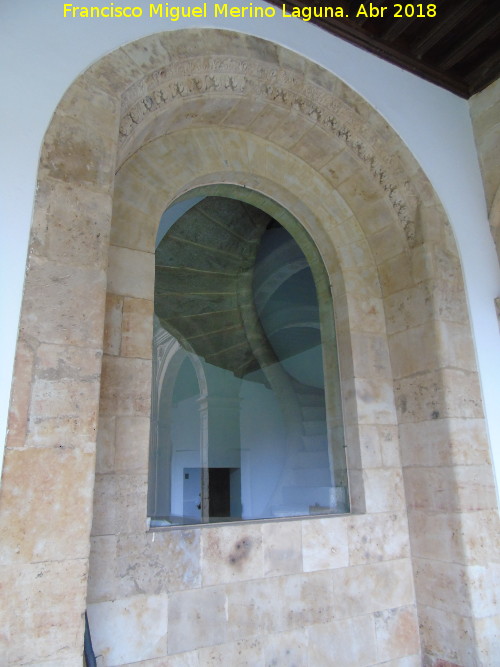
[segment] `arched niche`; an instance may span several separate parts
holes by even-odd
[[[50,642],[44,640],[32,618],[20,633],[18,620],[11,619],[12,642],[9,651],[20,662],[80,657],[92,512],[95,546],[101,536],[144,533],[151,364],[150,355],[154,239],[161,212],[177,198],[200,187],[231,184],[264,194],[299,220],[320,249],[334,294],[345,397],[348,407],[345,417],[351,483],[358,492],[353,504],[375,520],[382,513],[408,511],[425,652],[449,656],[445,635],[456,636],[464,617],[471,623],[479,646],[483,640],[471,593],[467,608],[437,609],[431,592],[452,561],[453,577],[477,577],[489,588],[491,550],[467,538],[471,526],[487,537],[494,522],[495,497],[459,259],[450,227],[429,181],[400,139],[377,112],[331,73],[279,46],[251,36],[217,30],[189,30],[154,35],[122,47],[94,64],[68,89],[55,113],[42,146],[3,477],[1,516],[9,598],[23,600],[27,591],[53,611]],[[456,524],[464,529],[452,555],[442,550],[429,558],[426,538],[438,515],[444,543]],[[117,590],[91,573],[88,600],[116,599]],[[433,627],[449,628],[436,639]],[[96,442],[98,479],[94,487]],[[138,448],[130,450],[130,432]]]

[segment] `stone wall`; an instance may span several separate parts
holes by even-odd
[[[6,589],[18,608],[28,596],[34,607],[23,616],[3,618],[6,664],[79,664],[82,644],[82,612],[87,605],[100,664],[192,665],[295,662],[299,664],[392,665],[443,664],[492,665],[498,640],[496,608],[498,517],[459,259],[448,223],[429,183],[403,144],[374,110],[330,73],[271,43],[235,33],[209,30],[156,35],[126,46],[95,64],[69,89],[55,115],[44,144],[14,390],[11,428],[3,479],[0,520]],[[297,218],[316,244],[331,280],[337,327],[353,515],[349,516],[149,532],[145,521],[150,394],[154,239],[162,211],[181,195],[221,186],[236,185],[251,199],[260,192]],[[94,515],[87,602],[86,579],[90,521]]]
[[[492,231],[499,256],[500,255],[500,140],[500,80],[498,80],[470,99],[470,110],[478,153],[485,190],[487,207]]]
[[[406,656],[419,664],[419,642],[394,402],[384,324],[380,317],[378,281],[370,286],[369,254],[364,277],[356,269],[357,285],[345,287],[327,225],[337,230],[348,215],[324,185],[319,198],[306,190],[316,177],[309,166],[276,147],[275,158],[280,163],[267,166],[269,142],[233,128],[201,127],[152,140],[126,161],[116,178],[113,222],[109,272],[108,317],[104,370],[102,383],[99,452],[106,452],[102,467],[98,461],[89,590],[90,627],[96,628],[96,647],[107,666],[167,656],[184,664],[246,664],[242,655],[271,664],[292,655],[303,664],[328,664],[333,649],[341,664],[373,664]],[[138,372],[151,350],[152,329],[134,330],[135,362],[123,349],[124,333],[129,350],[130,328],[120,321],[120,301],[152,298],[154,233],[162,210],[176,192],[176,183],[191,183],[195,177],[197,194],[215,186],[217,192],[238,195],[256,205],[273,206],[257,193],[264,192],[307,222],[314,239],[327,226],[320,248],[336,284],[340,356],[343,361],[344,401],[355,506],[369,511],[362,515],[240,525],[146,532],[146,453],[141,447],[127,465],[116,464],[116,452],[130,452],[136,445],[136,435],[119,424],[144,419],[149,385]],[[371,293],[372,318],[349,325],[346,299],[364,302],[366,289]],[[164,149],[174,153],[190,150],[185,163],[164,161]],[[223,184],[237,173],[240,184],[254,182],[255,191]],[[242,177],[241,155],[253,155],[255,166]],[[137,219],[137,209],[142,212],[141,240],[129,237]],[[124,625],[124,645],[117,641],[112,628]],[[336,243],[349,255],[353,251],[351,238]],[[290,174],[300,173],[301,191],[298,176],[290,193]],[[363,384],[362,395],[352,390],[357,380]],[[137,635],[128,627],[133,617],[132,627],[142,627]],[[356,371],[353,367],[353,344],[356,351]],[[363,642],[352,641],[360,630]],[[131,203],[128,193],[137,193]],[[363,478],[356,481],[357,469]]]

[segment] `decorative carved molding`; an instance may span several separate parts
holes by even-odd
[[[399,157],[395,157],[381,148],[382,139],[351,106],[332,93],[295,72],[276,65],[244,58],[218,56],[214,57],[196,57],[170,63],[149,74],[126,91],[127,100],[136,100],[127,104],[125,111],[121,118],[119,143],[122,148],[146,124],[163,113],[167,112],[172,104],[206,95],[217,96],[227,99],[227,95],[261,100],[266,104],[277,105],[291,114],[303,116],[305,122],[314,124],[343,144],[369,172],[374,182],[383,190],[401,223],[410,247],[415,245],[415,202],[418,198],[408,174],[395,171],[401,166]]]

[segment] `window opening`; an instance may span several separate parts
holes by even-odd
[[[180,215],[172,215],[169,222],[162,221],[162,236],[156,249],[154,355],[149,512],[153,525],[180,525],[265,518],[338,513],[349,511],[339,377],[331,297],[325,270],[314,244],[309,239],[308,258],[293,236],[279,222],[261,210],[237,200],[223,197],[207,197],[183,203]]]

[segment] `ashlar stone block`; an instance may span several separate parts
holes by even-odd
[[[397,607],[406,606],[414,604],[413,578],[410,559],[401,559],[334,570],[330,573],[333,579],[334,613],[334,619],[349,618]]]
[[[114,96],[110,95],[92,82],[88,76],[77,78],[66,91],[58,107],[66,116],[81,122],[84,117],[92,120],[97,131],[111,134],[117,128],[118,116],[120,109],[119,101]]]
[[[359,177],[359,165],[354,173],[349,174],[347,179],[342,182],[338,189],[341,195],[348,204],[358,219],[361,219],[358,214],[359,210],[373,204],[382,198],[382,193],[378,183],[365,177]],[[377,232],[382,228],[387,226],[390,220],[386,215],[385,224],[378,228]],[[353,159],[347,163],[354,169],[357,162]],[[372,234],[376,229],[367,230],[364,231],[368,235],[371,230]],[[363,226],[368,216],[362,216]],[[386,200],[385,204],[386,210],[389,205]]]
[[[212,646],[226,643],[228,614],[224,587],[218,586],[209,587],[173,593],[168,599],[168,651],[169,655],[206,646]]]
[[[373,617],[369,614],[355,619],[346,619],[308,628],[309,646],[309,665],[335,665],[335,667],[365,667],[372,664],[376,653],[376,637]]]
[[[359,298],[372,298],[381,296],[381,290],[378,273],[375,266],[361,268],[342,271],[341,277],[347,293],[355,295]],[[334,294],[338,299],[338,291]]]
[[[117,535],[121,533],[130,534],[140,534],[146,531],[147,501],[147,475],[136,473],[134,474],[114,474],[96,475],[94,493],[94,508],[92,530],[93,536],[106,535]]]
[[[268,103],[263,110],[251,124],[249,128],[253,133],[259,136],[266,137],[279,125],[286,122],[287,112],[276,105],[271,103]]]
[[[208,667],[225,667],[229,665],[232,667],[251,667],[257,664],[265,664],[263,645],[265,642],[265,638],[252,638],[218,646],[203,648],[198,650],[198,657],[201,665]]]
[[[447,368],[439,371],[431,371],[399,380],[395,382],[394,387],[399,418],[400,423],[425,421],[442,418],[451,417],[477,419],[483,417],[481,396],[477,374],[467,371]]]
[[[102,667],[116,667],[151,658],[166,656],[167,636],[168,599],[163,595],[135,595],[135,596],[119,600],[95,603],[88,605],[88,616],[94,651],[101,659]]]
[[[410,265],[410,256],[408,252],[402,252],[397,253],[398,247],[391,246],[388,237],[393,228],[388,228],[374,237],[378,244],[378,253],[382,258],[389,257],[379,263],[379,274],[382,290],[385,297],[401,291],[412,288],[415,282],[410,270],[408,268]]]
[[[394,230],[394,223],[399,224],[391,206],[389,201],[384,196],[380,196],[380,190],[377,189],[378,197],[374,198],[373,195],[367,200],[360,198],[356,203],[356,216],[363,221],[363,225],[364,233],[369,237],[376,233],[384,231],[386,234],[388,229]],[[398,247],[402,248],[406,246],[402,230],[398,241]]]
[[[356,218],[336,191],[331,193],[330,199],[327,203],[329,204],[329,210],[325,213],[324,220],[332,219],[332,232],[335,236],[336,242],[336,248],[340,250],[344,246],[346,247],[364,240],[364,234]],[[370,269],[367,267],[360,267],[360,271],[364,273]],[[354,271],[346,268],[345,272]],[[338,275],[343,279],[344,273]],[[379,296],[378,291],[374,295]]]
[[[153,532],[126,535],[122,534],[117,537],[115,569],[117,581],[117,590],[120,597],[127,597],[139,591],[146,594],[159,594],[199,588],[201,583],[200,570],[200,531],[190,530],[175,530],[177,531]]]
[[[105,269],[107,264],[107,250],[111,217],[111,198],[108,193],[97,192],[74,183],[69,184],[53,179],[45,179],[40,185],[38,191],[32,233],[33,250],[36,255],[45,257],[60,264],[94,267]]]
[[[87,593],[87,604],[115,600],[118,596],[117,595],[116,560],[117,552],[117,537],[114,535],[101,535],[103,536],[92,537],[90,543],[90,554],[89,571]]]
[[[442,358],[437,344],[435,327],[429,322],[423,325],[395,333],[389,337],[389,342],[392,366],[395,378],[403,378],[425,370],[431,370],[439,367]]]
[[[32,395],[26,444],[32,446],[73,447],[81,447],[93,453],[95,449],[96,430],[99,388],[99,373],[101,365],[101,354],[99,350],[68,346],[43,344],[37,349],[32,389]]]
[[[273,142],[284,148],[289,148],[298,142],[305,134],[308,130],[314,127],[311,123],[307,123],[301,114],[294,114],[293,112],[287,114],[287,119],[286,123],[278,125],[269,135],[268,138]]]
[[[87,124],[82,123],[81,118],[75,119],[65,116],[64,121],[60,119],[61,111],[57,111],[45,136],[40,163],[39,176],[44,179],[48,177],[70,184],[75,183],[89,186],[94,189],[108,194],[112,189],[115,168],[114,159],[116,152],[116,146],[115,139],[117,127],[115,119],[111,116],[110,123],[105,123],[100,127],[96,127],[94,114]]]
[[[381,299],[377,297],[364,297],[360,298],[355,295],[350,295],[348,301],[348,309],[344,314],[343,310],[336,309],[336,321],[341,327],[345,324],[353,331],[385,335],[385,328],[384,305]]]
[[[122,338],[121,341],[121,354],[125,357],[136,357],[150,360],[152,353],[153,319],[153,302],[145,299],[137,299],[126,297],[123,304]]]
[[[291,576],[283,579],[280,583],[282,591],[278,598],[282,605],[283,626],[284,630],[300,629],[311,625],[328,623],[335,618],[335,602],[332,584],[332,570],[325,570]]]
[[[433,560],[415,559],[415,577],[417,593],[420,604],[433,607],[452,614],[457,613],[463,616],[472,616],[479,618],[491,616],[496,613],[497,586],[493,584],[493,578],[499,574],[495,567],[489,569],[483,566],[465,566]]]
[[[125,50],[120,48],[107,55],[88,68],[85,74],[85,79],[97,86],[110,95],[115,97],[121,94],[130,84],[130,82],[141,78],[142,73],[142,69],[131,56],[130,50]]]
[[[0,643],[5,636],[9,640],[2,647],[2,659],[6,665],[22,665],[57,664],[57,660],[70,661],[75,659],[75,654],[81,655],[84,624],[85,596],[88,564],[86,559],[68,560],[61,560],[2,567],[0,585],[3,599],[8,601],[8,620],[7,627],[3,626]]]
[[[25,562],[60,561],[87,558],[90,527],[94,462],[94,455],[61,445],[61,447],[8,449],[5,454],[1,499],[2,511],[0,515],[0,563]]]
[[[368,512],[402,512],[405,508],[405,492],[401,470],[398,468],[376,469],[365,469],[363,473],[365,492],[366,507]]]
[[[98,423],[96,449],[96,473],[101,474],[110,473],[114,471],[115,448],[115,438],[116,418],[111,416],[101,416],[99,418]]]
[[[264,566],[261,527],[257,525],[235,525],[204,529],[201,536],[202,558],[202,578],[204,586],[245,580],[262,578],[264,574]]]
[[[401,658],[393,660],[388,661],[383,663],[384,667],[422,667],[422,661],[420,651],[418,653],[412,656],[408,656]]]
[[[387,345],[387,341],[386,337],[379,334],[369,333],[360,333],[352,331],[351,340],[353,355],[354,371],[355,377],[370,378],[392,378],[391,362]]]
[[[421,629],[422,651],[425,665],[427,657],[438,656],[444,661],[448,660],[451,664],[464,665],[472,665],[476,662],[477,656],[474,640],[474,624],[472,618],[431,606],[419,604],[419,621]],[[451,642],[450,637],[454,638]]]
[[[305,161],[315,169],[319,170],[337,154],[339,154],[343,149],[342,145],[330,134],[326,133],[317,126],[312,126],[300,139],[294,147],[294,153]]]
[[[135,472],[147,474],[148,470],[149,440],[150,421],[148,417],[143,417],[121,416],[116,418],[116,431],[114,453],[114,470],[117,472]]]
[[[134,663],[134,667],[203,667],[201,662],[199,662],[198,651],[189,651],[178,654],[155,659],[140,661]]]
[[[387,380],[381,379],[377,380],[365,378],[355,378],[354,383],[356,395],[356,402],[359,424],[371,424],[388,425],[396,423],[396,414],[394,402],[394,396],[391,383]]]
[[[395,232],[394,225],[392,224],[371,235],[368,239],[375,263],[379,264],[389,259],[400,256],[408,249],[407,240],[402,232],[399,234]],[[405,284],[405,277],[402,280],[403,287]]]
[[[390,335],[389,340],[392,366],[395,377],[399,378],[408,376],[418,372],[431,370],[447,366],[473,372],[476,368],[475,356],[469,327],[458,323],[450,322],[430,322],[423,325]]]
[[[6,443],[7,447],[24,447],[25,441],[30,405],[32,388],[31,384],[33,371],[34,353],[30,346],[25,343],[22,339],[18,340],[14,369],[11,402],[9,413],[7,438]]]
[[[168,54],[167,43],[161,35],[149,35],[147,38],[138,40],[125,45],[121,47],[123,52],[138,66],[140,67],[143,72],[148,73],[158,68],[162,68],[166,66],[170,59]]]
[[[500,619],[498,614],[494,616],[484,618],[476,619],[474,626],[478,653],[482,661],[486,664],[494,664],[498,654],[498,648],[500,645]]]
[[[225,118],[232,113],[236,105],[235,99],[231,97],[213,96],[215,97],[206,96],[204,97],[196,97],[186,101],[181,105],[177,105],[176,113],[174,112],[169,118],[169,122],[168,131],[176,131],[186,129],[190,129],[197,126],[203,127],[210,126],[218,126],[222,124]],[[237,76],[232,78],[238,86],[238,78]]]
[[[413,510],[409,515],[410,529],[413,535],[412,552],[415,557],[472,565],[480,564],[485,565],[500,552],[499,546],[500,534],[498,513],[494,510],[478,511],[466,513],[454,513],[448,512],[428,514],[424,511]]]
[[[381,513],[379,514],[351,516],[347,521],[347,526],[349,546],[349,564],[355,565],[406,558],[410,556],[410,548],[406,513]]]
[[[377,647],[377,657],[379,661],[393,660],[399,658],[416,655],[420,649],[420,640],[417,614],[415,606],[407,606],[398,608],[375,612],[375,628]]]
[[[432,468],[424,467],[407,468],[404,472],[408,508],[431,509],[438,512],[465,512],[494,509],[496,505],[496,496],[491,467],[487,465],[481,466],[463,466]]]
[[[289,521],[291,522],[267,523],[263,523],[261,527],[263,555],[264,576],[276,576],[301,572],[302,570],[302,536],[301,523],[297,521]]]
[[[154,253],[125,248],[111,245],[109,249],[108,290],[115,294],[149,300],[153,300],[154,282]]]
[[[246,582],[237,582],[226,586],[227,600],[227,639],[233,641],[256,637],[288,629],[284,616],[287,606],[288,598],[284,596],[284,588],[290,577],[272,577],[264,580],[260,579]]]
[[[100,404],[101,414],[108,416],[116,415],[127,416],[138,416],[149,417],[150,411],[151,364],[149,360],[116,357],[105,355],[103,359],[101,382],[101,399]]]
[[[292,665],[295,667],[309,667],[308,650],[308,638],[307,631],[305,628],[289,632],[281,633],[268,636],[264,641],[264,663],[265,667],[272,667],[280,665]],[[250,665],[255,664],[253,661]]]
[[[248,127],[264,109],[266,105],[265,101],[261,99],[245,97],[237,103],[223,121],[223,124],[229,127],[244,128]]]
[[[435,419],[418,423],[401,424],[399,428],[402,448],[402,460],[405,467],[414,466],[438,467],[442,466],[490,464],[489,446],[486,435],[484,420],[480,419]]]
[[[367,241],[363,238],[358,240],[355,242],[339,248],[338,253],[342,268],[348,270],[352,270],[356,268],[364,268],[373,266],[373,259],[370,247]]]
[[[388,296],[384,299],[385,317],[388,334],[399,332],[404,332],[411,328],[433,319],[435,316],[435,311],[433,289],[431,285],[426,283],[421,283]]]
[[[56,344],[101,348],[102,343],[102,330],[104,318],[105,294],[105,276],[103,271],[95,268],[70,266],[32,256],[26,281],[21,329],[26,338],[32,337],[41,342]]]
[[[325,570],[348,566],[349,562],[347,531],[347,520],[343,517],[332,517],[301,522],[302,532],[302,543],[304,572],[311,572],[317,570]]]
[[[401,457],[399,435],[399,429],[395,426],[390,425],[386,426],[381,426],[377,427],[382,459],[382,467],[393,468],[399,468],[401,465]]]
[[[345,149],[336,155],[322,168],[320,173],[333,185],[335,189],[340,189],[339,186],[350,178],[354,174],[359,173],[361,162],[354,157],[349,150]],[[352,190],[351,180],[345,195],[350,197]],[[367,185],[370,190],[370,186],[367,181]],[[358,183],[358,188],[361,186]]]
[[[82,652],[80,648],[76,648],[72,653],[69,652],[67,653],[68,657],[60,660],[59,659],[44,661],[46,660],[40,661],[38,659],[33,662],[30,662],[29,665],[33,667],[72,667],[76,664],[80,663]]]
[[[146,252],[154,252],[156,235],[161,213],[157,214],[153,204],[162,197],[160,184],[155,188],[147,182],[147,176],[140,173],[136,169],[120,178],[122,173],[118,173],[115,188],[115,196],[113,206],[113,216],[111,234],[111,245],[119,247],[125,247],[135,250]]]
[[[103,352],[106,354],[116,356],[120,354],[121,344],[122,320],[123,306],[123,297],[109,293],[106,296],[106,309],[104,325],[104,329]]]

